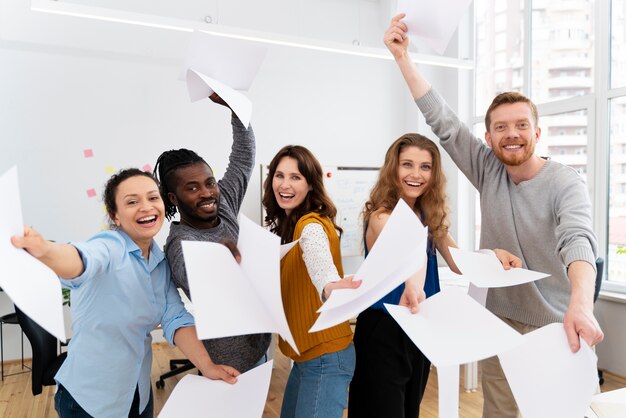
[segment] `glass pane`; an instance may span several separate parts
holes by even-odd
[[[475,189],[475,249],[480,249],[481,218],[480,197],[479,192]],[[484,140],[485,128],[484,123],[473,124],[473,132],[475,136]]]
[[[593,91],[594,35],[594,0],[532,0],[532,83],[531,96],[536,103],[540,103],[588,94]]]
[[[494,97],[499,93],[512,90],[523,91],[523,43],[524,39],[523,30],[523,22],[524,0],[475,0],[476,18],[476,69],[475,73],[476,95],[475,109],[477,114],[484,113]]]
[[[553,160],[574,168],[587,182],[588,164],[587,146],[588,144],[587,131],[588,121],[586,108],[576,111],[545,116],[540,117],[539,125],[541,128],[541,137],[536,147],[536,154],[549,157]]]
[[[610,160],[609,183],[609,211],[608,234],[608,275],[607,280],[626,282],[626,152],[626,97],[621,97],[610,101]]]
[[[612,0],[611,5],[611,88],[626,86],[626,1],[622,0]]]

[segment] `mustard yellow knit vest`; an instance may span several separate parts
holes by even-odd
[[[324,354],[335,352],[345,348],[352,342],[352,331],[347,321],[331,328],[313,333],[307,332],[318,317],[317,309],[322,305],[320,297],[309,276],[302,255],[302,250],[298,244],[281,260],[281,293],[286,316],[292,334],[300,352],[300,356],[281,338],[278,343],[282,352],[295,361],[306,361]],[[322,225],[328,237],[332,256],[339,275],[343,277],[340,248],[340,242],[335,229],[329,218],[321,216],[314,211],[300,218],[295,227],[293,241],[299,239],[305,226],[314,222]]]

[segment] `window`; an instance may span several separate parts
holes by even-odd
[[[609,189],[608,249],[607,247],[608,280],[626,283],[626,254],[621,254],[620,249],[626,247],[626,154],[625,150],[626,140],[626,95],[610,100],[610,116]]]
[[[484,112],[495,95],[503,91],[519,90],[523,88],[522,72],[520,70],[523,66],[523,32],[524,0],[477,0],[475,4],[476,30],[477,35],[476,42],[476,81],[475,108],[480,112]]]

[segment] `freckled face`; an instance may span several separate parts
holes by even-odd
[[[272,180],[272,186],[275,198],[279,206],[289,215],[291,211],[302,204],[311,188],[304,176],[299,172],[297,160],[291,157],[284,156],[278,164]]]

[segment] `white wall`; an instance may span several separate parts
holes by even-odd
[[[604,341],[597,346],[598,363],[598,367],[618,374],[622,376],[626,376],[626,355],[624,354],[626,345],[626,328],[624,325],[624,318],[626,318],[626,301],[622,296],[621,300],[601,297],[596,303],[594,312],[599,323],[605,335]]]
[[[213,166],[218,176],[224,171],[231,144],[229,116],[226,110],[207,101],[190,104],[184,84],[177,79],[189,35],[177,32],[31,12],[27,2],[0,0],[0,174],[17,163],[21,190],[24,222],[34,226],[48,238],[60,241],[85,240],[106,224],[100,194],[110,167],[117,169],[132,166],[154,165],[157,156],[164,150],[187,147],[195,150]],[[417,111],[393,62],[274,46],[269,53],[249,93],[255,107],[252,120],[257,139],[257,164],[268,162],[279,148],[288,143],[297,143],[310,147],[324,165],[380,165],[388,145],[403,132],[417,129]],[[260,222],[260,175],[255,172],[244,203],[243,213]],[[6,359],[19,357],[18,333],[7,331]],[[13,310],[5,294],[0,294],[0,315]],[[454,71],[448,70],[431,77],[439,84]],[[84,149],[93,149],[94,158],[83,158]],[[97,190],[97,197],[88,199],[86,189]],[[454,101],[454,86],[444,91]],[[162,243],[167,231],[165,226],[159,238]],[[384,27],[371,29],[382,34]]]

